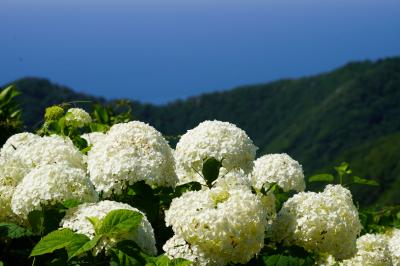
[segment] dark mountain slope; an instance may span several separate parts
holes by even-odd
[[[105,102],[104,98],[95,97],[80,93],[75,92],[69,88],[52,83],[48,79],[32,78],[24,78],[11,83],[16,85],[16,87],[23,93],[18,98],[20,104],[23,110],[23,119],[26,125],[30,130],[41,122],[46,107],[56,104],[77,101],[89,101],[89,103],[80,102],[75,104],[87,108],[90,106],[90,102]]]

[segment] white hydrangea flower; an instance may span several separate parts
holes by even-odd
[[[0,185],[0,222],[11,222],[17,219],[17,216],[12,212],[11,205],[11,200],[15,187],[11,186],[4,185]]]
[[[97,191],[103,192],[103,196],[108,197],[113,193],[120,194],[126,187],[128,183],[132,184],[138,181],[144,180],[148,185],[155,186],[175,186],[177,179],[174,168],[174,160],[172,150],[167,142],[159,132],[147,124],[137,121],[127,123],[117,124],[111,127],[110,131],[102,138],[95,142],[92,148],[88,153],[88,169],[90,173],[90,177],[95,186]]]
[[[363,265],[368,266],[392,266],[392,264],[390,256],[390,252],[387,245],[387,240],[384,235],[376,234],[366,234],[357,239],[357,251],[356,255],[352,258],[341,262],[340,265],[347,266],[359,266]]]
[[[302,192],[295,195],[287,200],[278,214],[276,221],[273,225],[273,236],[276,241],[283,241],[288,245],[294,244],[303,247],[308,250],[314,250],[323,253],[331,254],[338,259],[345,259],[353,256],[356,252],[356,240],[361,228],[357,209],[352,202],[352,197],[349,190],[339,185],[328,185],[323,192],[319,193],[311,192]]]
[[[0,154],[1,157],[13,160],[20,160],[21,166],[29,170],[42,165],[57,163],[61,163],[68,164],[73,167],[85,169],[84,156],[73,144],[69,138],[56,135],[40,137],[40,136],[29,133],[19,133],[10,137],[2,148]]]
[[[29,170],[28,168],[24,166],[20,160],[14,156],[10,156],[12,157],[0,157],[0,185],[4,185],[17,186],[17,185],[23,178],[28,172]]]
[[[145,214],[137,209],[127,204],[107,200],[94,203],[88,203],[82,204],[74,208],[69,209],[61,222],[61,226],[64,228],[68,228],[78,233],[83,234],[93,239],[95,232],[93,226],[86,217],[95,217],[101,221],[111,211],[120,209],[140,212],[143,216],[141,223],[137,230],[129,235],[123,237],[125,238],[117,240],[131,240],[136,242],[136,243],[142,250],[151,255],[155,255],[157,252],[155,245],[155,239],[153,229],[151,225],[147,219]],[[101,247],[107,248],[115,243],[115,239],[105,239],[103,243],[97,244]]]
[[[82,202],[92,202],[97,201],[97,194],[95,191],[93,186],[83,170],[76,168],[72,168],[64,164],[51,164],[38,167],[28,173],[18,185],[15,190],[12,197],[11,206],[14,213],[24,219],[25,219],[32,210],[40,210],[45,205],[53,205],[56,203],[61,203],[69,199],[73,199]]]
[[[93,145],[98,142],[104,138],[105,134],[101,132],[91,132],[93,133],[89,133],[81,135],[81,138],[85,139],[88,145],[88,146]]]
[[[223,171],[213,185],[213,187],[219,187],[228,191],[233,188],[242,187],[246,189],[252,189],[252,184],[248,177],[241,168],[238,170],[234,170],[225,174]],[[268,227],[272,223],[276,216],[276,199],[273,193],[269,192],[267,195],[263,195],[259,192],[258,196],[262,203],[267,214],[268,220]]]
[[[37,139],[32,143],[30,145],[26,145],[15,151],[15,155],[30,169],[40,166],[58,163],[66,164],[70,166],[75,168],[86,169],[84,155],[75,147],[73,143],[69,138],[56,135],[49,136],[45,136]]]
[[[29,146],[33,143],[40,139],[40,136],[31,133],[25,132],[24,133],[20,133],[13,135],[9,138],[7,140],[3,146],[0,151],[0,157],[8,157],[13,156],[16,152],[18,150],[23,148],[24,147]]]
[[[275,183],[285,191],[294,190],[300,192],[305,190],[305,183],[303,171],[302,166],[298,162],[294,160],[288,155],[283,153],[284,154],[271,154],[265,155],[257,159],[254,163],[254,167],[251,176],[252,183],[255,188],[259,190],[265,185],[267,188],[270,184]]]
[[[11,212],[11,200],[17,186],[20,182],[30,171],[36,167],[44,165],[57,163],[68,164],[73,167],[77,167],[85,169],[84,161],[84,157],[74,145],[70,139],[58,136],[42,137],[29,133],[20,133],[10,137],[0,151],[0,188],[1,192],[0,201],[0,219],[13,219],[17,216]]]
[[[166,255],[171,259],[175,259],[182,258],[191,261],[193,266],[217,266],[221,265],[222,266],[226,264],[223,258],[218,257],[213,254],[207,254],[202,251],[197,245],[190,245],[182,238],[176,235],[175,235],[164,244],[163,249]]]
[[[80,108],[69,108],[65,116],[65,123],[68,125],[73,125],[80,128],[83,127],[88,124],[91,123],[92,120],[89,114],[84,110]]]
[[[242,169],[235,169],[231,171],[227,172],[225,168],[221,168],[219,176],[213,185],[215,187],[222,187],[228,189],[239,186],[244,186],[249,189],[251,189],[251,183],[248,177],[244,172]]]
[[[260,199],[249,190],[243,186],[237,186],[228,190],[221,187],[216,187],[199,191],[193,191],[185,193],[180,197],[173,199],[169,209],[165,214],[165,219],[167,226],[171,226],[177,236],[181,237],[191,245],[195,245],[205,253],[213,257],[220,257],[224,262],[245,263],[249,261],[254,255],[260,251],[263,246],[264,240],[264,233],[267,223],[267,213]]]
[[[11,206],[11,199],[17,185],[27,173],[27,168],[22,165],[20,161],[14,158],[14,155],[9,157],[0,157],[0,222],[3,221],[17,222],[18,218],[12,211]]]
[[[253,166],[253,161],[255,157],[257,148],[245,132],[233,124],[227,122],[215,121],[204,121],[193,129],[189,130],[182,136],[177,144],[176,149],[174,154],[176,162],[177,174],[179,179],[179,183],[181,184],[193,181],[204,183],[204,181],[199,174],[202,170],[203,162],[208,158],[214,158],[222,162],[222,166],[228,171],[235,169],[242,169],[246,173],[250,172]]]
[[[396,266],[400,266],[400,229],[393,229],[388,235],[388,246],[390,253],[393,265]]]

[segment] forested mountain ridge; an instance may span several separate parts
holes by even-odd
[[[395,194],[400,188],[400,57],[394,57],[373,62],[369,61],[348,64],[331,72],[304,78],[280,81],[252,86],[245,86],[228,91],[205,94],[159,106],[132,102],[135,118],[149,123],[166,135],[178,135],[195,126],[203,120],[214,119],[232,122],[244,129],[260,149],[258,154],[278,152],[286,152],[302,163],[307,176],[325,170],[329,170],[340,161],[348,161],[358,175],[379,179],[381,184],[380,188],[359,191],[356,197],[366,203],[378,201],[389,203],[400,203],[400,198]],[[45,107],[52,104],[77,100],[104,101],[104,99],[76,93],[67,88],[55,85],[44,79],[26,78],[13,83],[23,92],[19,99],[24,111],[25,123],[31,127],[41,119]]]

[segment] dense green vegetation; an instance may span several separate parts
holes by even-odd
[[[400,199],[396,194],[400,187],[400,57],[373,62],[369,61],[348,64],[334,71],[320,75],[293,80],[283,80],[267,84],[242,87],[228,91],[202,95],[184,100],[180,100],[161,106],[132,102],[134,117],[149,123],[167,135],[179,135],[206,119],[215,119],[232,122],[244,129],[260,148],[259,154],[278,152],[287,152],[302,163],[305,168],[306,176],[330,169],[332,165],[344,161],[348,161],[356,173],[363,176],[380,180],[381,185],[379,190],[359,189],[356,198],[366,205],[378,201],[382,203],[400,203]],[[42,119],[44,108],[56,103],[84,100],[105,102],[105,100],[74,92],[67,88],[55,85],[44,79],[26,78],[13,83],[22,91],[19,101],[24,111],[23,118],[30,130]],[[80,104],[88,107],[87,103]]]
[[[9,136],[14,134],[20,130],[22,126],[21,115],[21,111],[16,103],[15,98],[20,93],[16,90],[14,86],[9,86],[0,92],[0,147]]]

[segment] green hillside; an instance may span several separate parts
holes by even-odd
[[[316,76],[237,88],[229,91],[207,94],[159,106],[132,102],[134,114],[138,119],[148,122],[167,135],[179,135],[206,119],[215,119],[232,122],[243,128],[260,148],[259,155],[275,152],[287,152],[303,164],[307,175],[330,169],[340,161],[347,160],[358,175],[379,179],[381,183],[380,189],[358,191],[356,198],[366,205],[378,200],[383,203],[400,203],[400,197],[395,194],[400,188],[400,58],[396,57],[373,62],[369,61],[348,64],[334,71]],[[23,93],[19,100],[24,109],[25,122],[30,127],[40,120],[45,107],[51,104],[68,101],[86,99],[93,101],[105,101],[103,99],[75,93],[67,88],[54,85],[46,80],[30,78],[20,80],[15,83]]]

